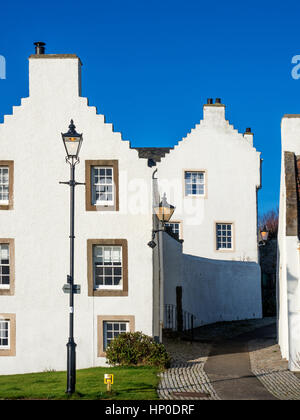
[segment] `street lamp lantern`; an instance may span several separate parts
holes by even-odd
[[[147,244],[150,248],[154,249],[156,247],[156,243],[154,241],[156,232],[157,233],[164,232],[165,230],[165,223],[169,221],[171,218],[175,210],[175,207],[167,202],[166,195],[165,193],[162,199],[162,200],[158,205],[154,206],[154,212],[158,218],[162,225],[162,227],[156,230],[152,230],[152,240]]]
[[[155,213],[160,221],[163,225],[170,220],[175,210],[175,207],[171,205],[167,202],[166,195],[165,193],[164,195],[161,202],[160,201],[159,205],[154,207],[154,209]]]
[[[69,130],[68,132],[64,134],[62,133],[63,142],[65,147],[68,159],[74,159],[78,160],[79,154],[83,139],[82,134],[78,134],[75,129],[76,128],[72,119],[69,126]]]
[[[267,242],[269,234],[269,232],[265,224],[263,228],[260,232],[261,236],[263,242]]]

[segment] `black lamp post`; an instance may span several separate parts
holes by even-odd
[[[70,273],[67,279],[69,287],[68,291],[70,295],[69,312],[69,339],[67,345],[67,388],[66,392],[71,395],[75,392],[76,378],[76,345],[74,339],[74,293],[75,289],[74,280],[74,230],[75,200],[75,185],[84,185],[84,183],[77,183],[75,180],[75,167],[79,162],[79,154],[83,139],[82,134],[78,134],[75,129],[75,126],[72,119],[71,121],[68,132],[62,135],[63,142],[67,153],[66,161],[70,166],[70,181],[66,182],[59,182],[62,184],[66,184],[70,186],[70,266]]]

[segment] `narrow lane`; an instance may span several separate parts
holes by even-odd
[[[227,340],[217,341],[213,346],[204,367],[204,370],[217,394],[223,400],[277,400],[263,385],[251,371],[250,360],[248,350],[248,341],[254,338],[269,336],[275,333],[274,324],[240,336],[233,339]]]

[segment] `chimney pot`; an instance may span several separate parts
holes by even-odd
[[[216,98],[215,103],[217,104],[221,104],[221,98]]]
[[[35,54],[38,55],[44,55],[45,53],[45,45],[47,45],[43,42],[36,42],[34,43],[35,47]]]
[[[207,104],[211,104],[209,105],[213,104],[213,99],[212,98],[208,98],[207,100]]]
[[[246,128],[246,133],[251,133],[251,128],[247,127],[249,128]]]

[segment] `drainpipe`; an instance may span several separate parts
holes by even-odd
[[[160,300],[160,342],[162,342],[162,335],[164,319],[164,265],[163,244],[163,231],[160,229],[158,233],[159,258],[159,280],[160,292],[159,296]]]
[[[153,226],[154,230],[157,236],[158,268],[158,281],[159,293],[158,297],[159,319],[159,341],[162,342],[162,334],[164,319],[164,269],[163,246],[163,235],[161,223],[157,218],[158,226]],[[158,172],[156,168],[152,175],[153,185],[154,186],[155,175]],[[153,196],[153,202],[155,197]],[[155,205],[154,201],[152,205]]]

